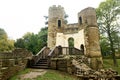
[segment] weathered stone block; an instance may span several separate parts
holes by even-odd
[[[15,59],[9,59],[9,62],[8,67],[13,67],[15,64]]]
[[[2,59],[2,67],[8,67],[9,61],[9,59]]]
[[[102,58],[100,57],[96,58],[91,58],[90,61],[90,67],[95,70],[102,69],[103,67],[103,65]]]
[[[51,67],[53,69],[57,69],[57,65],[56,61],[58,60],[51,60],[50,68]]]
[[[15,61],[17,61],[18,65],[22,65],[22,58],[19,58]]]
[[[72,75],[73,71],[71,67],[67,67],[67,71],[70,75],[71,73]]]

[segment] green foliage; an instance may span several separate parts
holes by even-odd
[[[103,65],[105,69],[111,68],[117,71],[118,71],[119,75],[120,73],[120,59],[117,59],[118,65],[118,67],[112,66],[115,64],[111,63],[114,61],[111,59],[103,59],[103,61],[104,65]]]
[[[110,46],[107,38],[103,36],[101,36],[100,39],[100,44],[102,55],[105,56],[110,55]]]
[[[15,45],[16,48],[25,48],[30,51],[34,53],[32,54],[38,54],[36,53],[40,51],[38,50],[42,50],[40,49],[47,45],[47,27],[43,28],[40,30],[41,31],[37,33],[39,34],[35,34],[33,33],[27,32],[22,38],[18,39],[17,40],[14,45]]]
[[[74,46],[74,39],[72,38],[70,38],[68,39],[69,47],[73,48]]]
[[[120,37],[119,34],[120,36],[119,29],[120,31],[120,26],[119,28],[120,24],[118,23],[120,16],[119,17],[120,13],[120,0],[107,0],[104,2],[102,2],[96,10],[97,14],[97,18],[101,35],[102,36],[106,37],[107,40],[101,40],[101,49],[104,55],[109,49],[109,51],[112,55],[114,61],[114,65],[117,66],[117,63],[115,57],[115,51],[120,48],[117,44],[118,44],[118,39],[120,39],[115,37]],[[101,39],[103,39],[102,37]]]
[[[18,39],[17,40],[14,44],[16,46],[14,47],[25,48],[24,41],[24,39],[20,38]]]
[[[0,28],[0,52],[10,51],[14,49],[14,40],[8,39],[7,33],[4,31],[5,30]]]

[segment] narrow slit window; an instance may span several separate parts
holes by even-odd
[[[82,17],[79,17],[79,23],[82,24]]]
[[[61,20],[58,20],[58,28],[62,27],[61,26]]]

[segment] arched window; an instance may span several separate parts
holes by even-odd
[[[58,20],[58,28],[62,27],[61,26],[61,20]]]
[[[82,17],[79,17],[79,23],[82,24]]]

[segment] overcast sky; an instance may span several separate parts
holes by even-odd
[[[83,9],[87,7],[92,7],[97,8],[101,2],[106,0],[0,0],[0,28],[3,28],[7,33],[10,39],[16,39],[21,37],[27,32],[34,32],[35,34],[39,32],[37,31],[40,31],[41,27],[45,27],[45,18],[42,16],[47,16],[48,14],[48,10],[50,6],[55,5],[60,5],[64,7],[65,11],[69,16],[68,21],[70,23],[76,23],[77,21],[77,13],[81,11]]]

